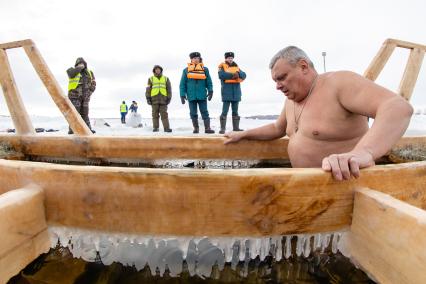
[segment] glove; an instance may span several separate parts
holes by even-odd
[[[181,101],[183,105],[184,103],[185,105],[186,97],[181,97]]]
[[[168,105],[170,103],[171,99],[172,98],[168,97],[166,99],[166,104]]]
[[[239,77],[239,73],[237,72],[233,74],[232,79],[238,79]]]
[[[209,91],[208,94],[207,99],[208,97],[208,99],[210,102],[213,96],[213,91]]]
[[[146,99],[148,100],[147,101],[148,105],[152,105],[152,98],[150,97]]]

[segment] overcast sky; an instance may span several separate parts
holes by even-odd
[[[322,52],[326,51],[326,71],[349,70],[362,74],[387,37],[426,44],[426,2],[422,1],[312,0],[286,1],[215,0],[111,1],[82,1],[0,0],[0,43],[31,38],[36,44],[65,93],[68,81],[65,70],[74,64],[77,57],[84,57],[97,79],[97,87],[90,104],[90,117],[119,117],[119,106],[122,100],[129,102],[135,100],[139,103],[142,116],[149,117],[151,111],[144,97],[146,83],[155,63],[163,66],[165,75],[171,79],[174,97],[168,111],[171,117],[189,117],[188,106],[180,104],[179,93],[179,83],[182,71],[189,59],[188,54],[193,51],[200,51],[206,66],[210,69],[214,86],[214,98],[209,104],[210,117],[219,117],[221,108],[220,83],[217,74],[217,65],[222,62],[224,51],[235,51],[235,60],[248,76],[242,87],[243,97],[240,107],[240,115],[278,114],[283,106],[284,96],[275,89],[268,67],[271,57],[280,49],[289,45],[296,45],[305,50],[313,61],[318,72],[324,72]],[[22,49],[8,50],[9,59],[22,97],[29,114],[56,116],[60,114],[35,72]],[[397,49],[377,82],[396,92],[408,55],[408,50]],[[414,106],[426,105],[426,70],[423,66],[412,99]],[[0,114],[9,114],[2,95],[0,101]]]

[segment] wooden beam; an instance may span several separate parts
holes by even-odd
[[[0,49],[6,50],[7,49],[17,48],[22,47],[28,45],[32,45],[33,43],[34,42],[30,39],[26,39],[26,40],[17,41],[0,44]]]
[[[400,40],[396,39],[388,39],[385,41],[391,44],[394,44],[398,47],[412,49],[416,48],[421,50],[426,51],[426,46],[424,45],[419,44],[405,41]]]
[[[94,136],[86,137],[64,136],[50,136],[33,135],[29,136],[9,135],[0,135],[0,141],[10,143],[16,150],[28,155],[38,156],[71,158],[75,157],[88,158],[126,158],[150,160],[159,159],[288,159],[287,149],[288,139],[280,139],[272,141],[242,141],[238,144],[224,145],[225,138],[219,136],[211,137],[156,137]]]
[[[101,136],[79,137],[71,136],[17,135],[1,134],[0,142],[8,143],[18,151],[26,155],[49,157],[66,158],[70,160],[74,158],[129,159],[151,160],[160,159],[251,159],[267,160],[272,159],[285,160],[289,159],[287,151],[288,137],[271,141],[242,141],[236,144],[224,145],[224,138],[220,136],[206,137],[157,137]],[[398,151],[409,149],[426,148],[426,139],[422,136],[416,137],[404,137],[392,148]]]
[[[15,127],[18,134],[26,135],[27,134],[35,134],[35,131],[33,127],[30,119],[23,103],[15,82],[10,65],[8,60],[7,53],[2,49],[0,49],[0,83],[2,87],[3,92],[11,117]]]
[[[385,41],[382,46],[381,48],[368,67],[364,73],[364,76],[368,79],[375,81],[387,62],[390,57],[396,46],[395,42]]]
[[[79,114],[69,99],[64,95],[62,90],[35,45],[35,44],[23,46],[25,51],[41,80],[44,84],[53,100],[60,110],[69,124],[74,133],[80,135],[92,135],[92,133]]]
[[[397,93],[409,101],[411,97],[413,91],[421,68],[425,52],[426,51],[415,48],[411,50],[404,73],[399,86]]]
[[[43,192],[38,189],[27,189],[13,190],[0,195],[0,233],[2,237],[0,244],[0,283],[6,283],[8,279],[15,275],[42,253],[47,252],[50,247],[50,240],[48,235],[43,202]]]
[[[351,229],[348,238],[348,248],[351,255],[378,283],[410,283],[414,284],[421,283],[426,283],[426,211],[420,209],[403,202],[383,193],[366,189],[360,189],[355,192],[354,208]]]
[[[350,225],[353,206],[353,190],[359,186],[375,188],[421,208],[426,208],[426,162],[380,166],[362,170],[360,179],[341,182],[335,181],[330,174],[318,169],[257,169],[235,170],[193,170],[75,166],[71,166],[29,162],[0,160],[0,190],[5,191],[18,187],[30,180],[44,189],[47,220],[49,224],[107,231],[152,235],[201,236],[265,236],[304,233],[329,232],[344,229]]]

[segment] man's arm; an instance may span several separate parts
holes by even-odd
[[[166,85],[167,96],[169,103],[172,97],[172,89],[170,80],[167,76]]]
[[[285,105],[283,109],[275,123],[268,124],[260,127],[240,132],[234,132],[226,133],[225,136],[227,138],[224,143],[225,144],[234,143],[232,142],[237,142],[243,139],[254,140],[271,140],[280,138],[286,135],[286,130],[287,124],[285,114]]]
[[[87,71],[91,73],[91,79],[92,77],[90,84],[90,90],[92,94],[96,89],[96,79],[93,72],[89,70]]]
[[[353,113],[359,114],[374,118],[374,122],[372,126],[356,145],[353,150],[347,153],[337,154],[324,158],[322,165],[323,169],[327,171],[332,171],[336,179],[349,179],[351,175],[355,177],[359,177],[359,169],[374,165],[374,161],[388,152],[391,148],[403,135],[409,124],[413,109],[410,104],[401,97],[390,91],[361,76],[351,72],[339,72],[336,74],[337,90],[337,98],[342,106],[347,110]]]
[[[204,68],[204,69],[206,76],[206,87],[208,91],[209,92],[213,92],[213,85],[211,77],[209,73],[209,71],[207,67]]]
[[[180,84],[179,86],[180,94],[181,97],[186,97],[187,89],[187,75],[186,68],[185,68],[182,73]]]
[[[222,69],[224,68],[219,68],[218,75],[219,79],[223,80],[227,80],[232,79],[233,75],[233,74],[229,72],[226,72]]]
[[[66,71],[69,78],[73,78],[84,69],[84,66],[78,66],[76,67],[71,67]]]
[[[146,92],[145,94],[147,99],[150,99],[151,97],[151,95],[152,83],[150,78],[148,78],[147,86],[146,88]]]

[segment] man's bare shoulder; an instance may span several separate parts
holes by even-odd
[[[371,81],[360,75],[354,72],[350,71],[343,70],[341,71],[329,72],[322,75],[324,78],[324,83],[330,88],[334,89],[340,93],[340,91],[354,91],[357,89],[362,88],[366,85],[371,84]]]
[[[328,72],[321,75],[328,81],[333,82],[340,83],[348,81],[351,81],[355,79],[360,80],[366,80],[364,77],[354,72],[345,70],[341,70],[341,71]]]

